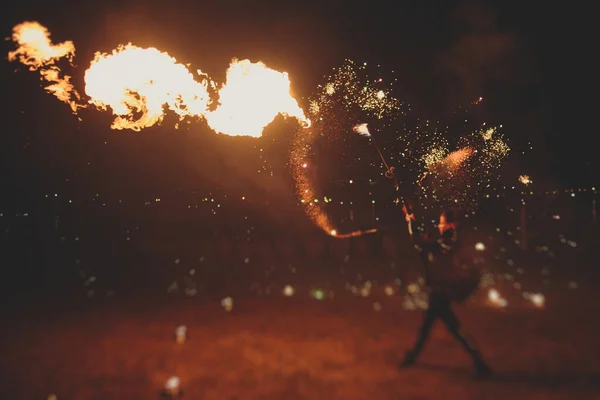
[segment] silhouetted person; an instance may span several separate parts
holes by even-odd
[[[484,377],[490,374],[491,370],[483,360],[479,352],[472,343],[470,343],[460,331],[460,322],[450,306],[453,301],[463,300],[474,291],[467,286],[467,293],[462,287],[462,293],[453,286],[451,277],[456,267],[457,253],[459,246],[458,235],[452,212],[448,211],[441,214],[438,227],[438,233],[433,235],[427,235],[416,240],[412,224],[415,218],[411,210],[404,207],[404,211],[410,235],[415,241],[416,247],[420,252],[420,256],[425,268],[425,278],[429,296],[429,304],[416,342],[411,350],[407,351],[405,357],[399,366],[404,367],[414,365],[428,338],[435,320],[439,318],[446,326],[449,331],[463,346],[472,358],[474,364],[476,377]]]

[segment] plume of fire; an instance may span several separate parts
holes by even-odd
[[[85,74],[85,92],[90,98],[90,103],[103,110],[110,108],[116,117],[111,128],[116,129],[129,129],[137,131],[155,125],[163,120],[165,105],[182,119],[188,116],[203,116],[207,111],[209,102],[208,85],[206,78],[199,83],[186,67],[168,54],[153,48],[142,48],[130,44],[116,48],[111,54],[96,53],[94,59]]]
[[[217,132],[235,136],[246,135],[257,137],[261,136],[263,129],[279,114],[289,117],[295,117],[306,127],[310,127],[310,122],[305,116],[303,111],[290,93],[290,81],[287,73],[274,70],[269,68],[262,62],[253,63],[248,60],[239,61],[234,59],[227,71],[225,83],[219,91],[219,105],[216,110],[205,115],[209,126]]]
[[[209,87],[216,88],[216,84],[198,69],[199,81],[189,69],[167,53],[153,48],[142,48],[129,44],[121,45],[110,53],[96,53],[94,59],[85,74],[85,92],[89,98],[88,103],[102,110],[111,110],[115,117],[111,128],[116,129],[129,129],[138,131],[161,122],[167,109],[175,113],[182,119],[186,117],[201,117],[206,119],[210,127],[220,133],[236,136],[243,135],[260,137],[264,128],[279,114],[295,118],[306,127],[310,126],[310,122],[290,92],[290,81],[287,73],[276,71],[259,62],[233,60],[227,72],[226,81],[218,93],[218,105],[214,111],[209,111],[210,100]],[[36,22],[25,22],[14,27],[12,40],[18,45],[17,50],[9,53],[9,61],[17,60],[33,71],[39,70],[43,80],[51,83],[46,89],[62,101],[68,103],[74,112],[87,105],[77,103],[81,99],[70,82],[70,76],[63,76],[55,62],[65,57],[70,63],[74,56],[75,49],[72,41],[52,45],[48,29]]]
[[[74,113],[82,106],[78,104],[80,97],[70,80],[70,76],[62,74],[60,68],[54,64],[59,60],[65,57],[71,64],[75,53],[75,48],[72,41],[67,41],[53,45],[48,30],[37,22],[26,21],[13,27],[12,40],[19,46],[16,50],[9,52],[8,57],[9,62],[17,60],[24,65],[28,66],[30,71],[39,71],[41,79],[50,84],[44,89],[63,102],[68,103]]]

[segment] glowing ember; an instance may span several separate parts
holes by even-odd
[[[489,129],[482,130],[481,133],[483,139],[487,141],[492,139],[493,136],[496,131],[496,129],[494,128],[487,128]]]
[[[519,178],[519,182],[527,186],[528,185],[532,183],[533,183],[529,176],[525,175],[520,175]]]
[[[429,151],[422,156],[421,160],[427,169],[432,170],[435,166],[440,164],[444,160],[447,155],[447,151],[444,147],[440,146],[435,146],[431,148],[430,147]]]

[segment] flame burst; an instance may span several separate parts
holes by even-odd
[[[61,101],[69,104],[75,114],[79,107],[78,102],[81,98],[70,81],[71,77],[67,75],[63,75],[59,67],[55,63],[64,58],[71,64],[76,51],[72,40],[56,44],[52,44],[49,31],[43,26],[36,22],[24,22],[13,27],[12,41],[18,45],[17,49],[8,53],[8,60],[12,62],[17,60],[24,65],[28,66],[30,71],[39,71],[42,80],[50,84],[44,88]]]
[[[210,100],[206,80],[198,82],[187,68],[169,55],[154,48],[141,48],[129,44],[115,49],[111,54],[97,53],[89,68],[85,73],[85,92],[90,98],[90,103],[103,110],[110,108],[116,117],[111,127],[113,129],[129,129],[138,131],[161,122],[164,117],[164,106],[179,115],[182,120],[187,116],[198,116],[206,114]]]
[[[262,62],[252,63],[248,60],[238,61],[234,59],[227,72],[226,82],[219,92],[219,101],[220,105],[215,111],[205,115],[210,127],[218,132],[236,136],[240,135],[261,136],[263,129],[279,114],[289,117],[294,117],[303,123],[304,127],[310,127],[310,122],[305,116],[303,111],[290,93],[290,81],[287,73],[274,70],[267,67]]]
[[[220,133],[237,136],[242,135],[260,137],[264,128],[279,114],[295,118],[307,127],[311,124],[290,92],[290,81],[287,73],[273,70],[260,62],[233,60],[227,72],[226,82],[218,92],[218,105],[214,111],[208,111],[212,102],[209,91],[217,85],[198,69],[196,77],[189,69],[167,53],[153,48],[141,48],[131,44],[121,45],[110,53],[97,53],[85,74],[85,92],[89,98],[87,103],[81,103],[79,95],[70,82],[70,77],[63,74],[55,62],[63,58],[71,62],[74,56],[75,49],[72,41],[52,45],[48,29],[36,22],[25,22],[14,27],[12,40],[18,45],[17,50],[9,53],[9,61],[17,60],[33,71],[39,70],[43,80],[51,83],[46,89],[62,101],[68,103],[74,112],[91,104],[101,110],[110,110],[115,116],[111,129],[128,129],[137,131],[161,123],[168,109],[182,119],[189,117],[204,117],[211,128]]]

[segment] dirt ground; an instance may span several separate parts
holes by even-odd
[[[28,301],[32,304],[17,311],[13,304],[2,311],[0,399],[46,399],[53,393],[60,399],[158,399],[167,378],[179,376],[184,398],[198,400],[286,399],[600,399],[600,325],[594,315],[593,293],[585,290],[562,290],[549,294],[545,310],[537,309],[523,301],[512,301],[513,306],[501,309],[484,306],[482,293],[456,308],[465,328],[476,339],[496,374],[485,381],[473,381],[470,376],[470,361],[441,325],[437,324],[418,366],[400,371],[396,366],[404,351],[414,340],[421,316],[420,312],[403,309],[401,295],[387,296],[376,286],[369,297],[357,297],[343,291],[323,300],[310,299],[307,289],[296,288],[295,296],[285,297],[275,290],[269,295],[235,297],[233,311],[226,312],[216,297],[155,296],[143,299],[109,298],[71,301],[68,306],[50,301]],[[181,345],[172,340],[178,325],[187,325],[188,341]],[[382,307],[375,311],[375,301]]]

